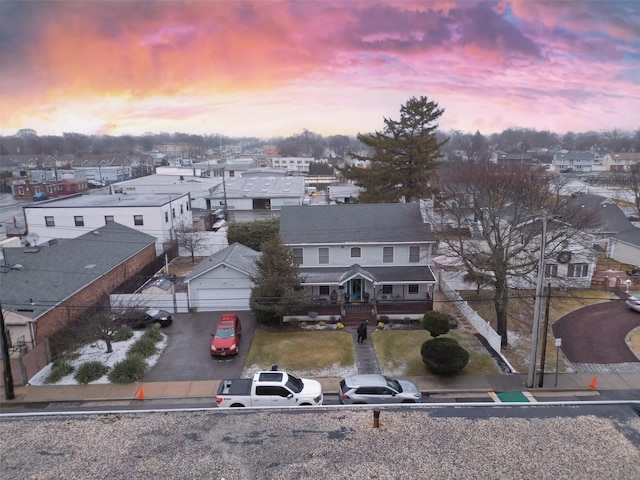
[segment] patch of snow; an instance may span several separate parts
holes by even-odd
[[[329,378],[344,377],[357,374],[357,369],[355,365],[344,366],[334,363],[331,367],[315,370],[289,370],[278,365],[278,369],[286,372],[298,377],[309,378]],[[271,365],[265,365],[251,364],[253,365],[244,368],[242,375],[243,378],[251,378],[256,373],[260,371],[271,370]]]
[[[79,384],[74,377],[76,371],[79,366],[88,361],[99,361],[110,369],[117,363],[125,359],[129,348],[145,333],[142,331],[135,331],[133,337],[127,341],[117,342],[112,342],[112,353],[106,353],[106,342],[100,341],[93,344],[86,344],[75,351],[81,355],[76,359],[68,362],[75,367],[72,373],[62,378],[59,382],[53,383],[45,383],[46,378],[50,375],[53,363],[48,364],[29,380],[29,385],[77,385]],[[148,371],[157,363],[163,350],[164,350],[167,344],[167,336],[163,334],[163,340],[156,343],[157,353],[147,358]],[[102,377],[88,384],[109,384],[108,373]]]

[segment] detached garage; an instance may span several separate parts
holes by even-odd
[[[199,311],[249,310],[249,301],[253,283],[250,277],[256,273],[255,261],[261,254],[239,243],[234,244],[219,251],[202,261],[185,280],[188,290],[190,308]]]

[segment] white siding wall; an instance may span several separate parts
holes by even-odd
[[[414,246],[419,244],[386,245],[393,246],[393,263],[383,263],[383,245],[376,245],[344,245],[318,246],[307,246],[303,247],[303,260],[302,267],[335,266],[342,266],[347,267],[357,263],[364,267],[368,266],[401,265],[413,266],[430,264],[429,248],[425,245],[421,245],[420,256],[419,262],[415,263],[409,263],[409,252],[410,246]],[[329,247],[329,264],[319,264],[319,247]],[[351,257],[351,249],[358,246],[361,248],[361,257]]]
[[[243,273],[229,267],[225,268],[220,266],[212,270],[189,282],[188,287],[190,307],[199,311],[207,311],[244,308],[248,309],[250,291],[253,286],[253,282]]]
[[[182,222],[187,225],[192,225],[192,216],[191,209],[187,210],[188,195],[165,205],[154,207],[107,207],[61,208],[24,208],[28,231],[39,236],[38,244],[42,244],[56,238],[75,238],[105,225],[105,216],[113,216],[115,222],[148,234],[157,238],[160,243],[169,241],[172,237],[172,229],[178,226]],[[134,215],[143,215],[143,225],[135,225]],[[56,226],[50,227],[46,226],[46,217],[53,217]],[[83,217],[84,226],[75,226],[75,216]],[[172,209],[175,209],[176,217],[172,217]],[[169,220],[164,220],[166,212]],[[163,251],[160,244],[159,251]]]

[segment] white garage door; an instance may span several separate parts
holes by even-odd
[[[214,311],[237,310],[249,310],[249,300],[251,292],[251,288],[240,288],[236,289],[197,289],[197,300],[191,306],[196,308],[199,311]]]

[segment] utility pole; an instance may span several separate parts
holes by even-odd
[[[0,307],[0,328],[1,332],[0,337],[1,341],[3,364],[3,384],[5,392],[5,396],[6,400],[11,400],[15,398],[13,381],[7,336],[5,322],[1,306]]]
[[[550,307],[551,295],[551,284],[549,283],[547,287],[546,305],[545,312],[542,337],[542,342],[540,358],[540,370],[539,383],[538,385],[541,389],[544,385],[544,379],[546,356],[546,349],[548,329]]]
[[[538,345],[540,334],[540,323],[542,308],[542,302],[544,294],[544,276],[546,241],[546,234],[548,217],[545,211],[542,217],[542,230],[540,246],[540,254],[538,266],[538,270],[534,311],[529,368],[527,383],[528,388],[534,388],[536,367]]]

